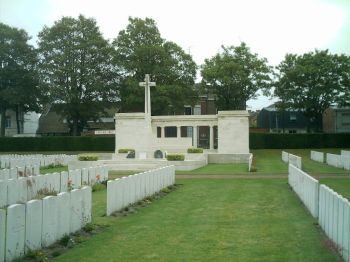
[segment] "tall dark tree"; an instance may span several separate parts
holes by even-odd
[[[162,38],[154,20],[147,18],[145,20],[137,18],[129,18],[129,23],[125,30],[120,31],[114,42],[116,52],[115,61],[121,68],[122,75],[123,79],[120,90],[121,106],[123,111],[142,111],[144,100],[144,89],[137,84],[144,79],[145,74],[150,74],[152,81],[157,81],[157,86],[151,89],[152,114],[165,114],[171,111],[182,111],[185,104],[194,104],[197,98],[193,87],[196,74],[196,65],[190,55],[184,52],[182,48],[172,42],[167,41]]]
[[[38,77],[36,69],[37,57],[34,48],[28,44],[29,36],[25,31],[0,23],[0,102],[1,124],[0,136],[4,136],[5,132],[6,110],[13,109],[16,113],[17,129],[17,133],[20,133],[23,123],[21,123],[19,114],[31,111],[39,111],[39,102],[40,92],[38,88]]]
[[[201,72],[203,78],[202,85],[208,91],[216,95],[217,100],[216,102],[218,110],[246,110],[246,101],[256,97],[259,90],[268,91],[271,83],[270,80],[271,69],[267,64],[267,60],[264,58],[259,58],[257,54],[252,53],[245,43],[241,43],[239,46],[222,47],[222,51],[210,59],[206,59],[204,65],[202,65]]]
[[[51,27],[45,27],[39,34],[39,44],[41,85],[51,98],[51,102],[59,103],[62,105],[56,107],[59,114],[67,119],[70,124],[72,135],[79,135],[88,120],[92,120],[97,119],[105,107],[104,103],[114,101],[118,98],[117,81],[117,69],[113,62],[113,55],[114,49],[103,37],[94,19],[88,18],[81,15],[76,19],[69,17],[64,17],[58,21]]]
[[[315,52],[311,52],[301,55],[287,54],[284,59],[277,68],[279,72],[276,77],[275,88],[274,95],[278,97],[282,101],[281,105],[285,108],[290,108],[302,111],[309,120],[309,126],[316,121],[322,124],[322,113],[329,107],[336,102],[342,102],[346,103],[346,97],[344,95],[349,84],[350,66],[350,59],[343,55],[330,54],[328,50],[320,51],[316,50]]]

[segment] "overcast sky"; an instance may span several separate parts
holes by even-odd
[[[124,1],[110,0],[0,0],[0,21],[9,25],[25,29],[33,38],[32,43],[36,43],[36,36],[44,25],[50,26],[63,16],[71,16],[76,17],[80,14],[95,18],[102,32],[106,38],[112,40],[117,36],[118,32],[126,27],[129,16],[142,18],[149,17],[155,20],[163,38],[173,41],[180,45],[186,52],[190,52],[197,64],[202,64],[205,58],[209,58],[219,51],[221,45],[238,45],[242,41],[246,42],[253,52],[258,53],[260,57],[266,57],[271,65],[275,66],[283,59],[286,53],[296,53],[300,54],[316,49],[328,49],[334,53],[345,53],[350,55],[350,0],[220,0],[210,1],[178,0],[174,1],[158,0],[128,0]],[[260,96],[258,100],[248,102],[248,105],[254,109],[259,109],[272,103],[270,99]]]

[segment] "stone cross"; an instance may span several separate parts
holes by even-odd
[[[147,75],[146,73],[144,82],[140,82],[139,85],[145,87],[145,113],[151,115],[151,106],[150,91],[150,87],[152,86],[156,86],[156,83],[154,82],[150,82],[150,77],[148,73]]]

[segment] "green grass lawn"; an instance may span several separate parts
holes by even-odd
[[[265,149],[261,150],[251,150],[254,156],[254,160],[257,172],[249,173],[247,164],[211,164],[192,171],[177,171],[178,175],[187,174],[191,175],[200,174],[215,174],[219,175],[250,174],[257,175],[261,174],[265,175],[284,174],[288,174],[288,165],[282,161],[281,156],[282,149]],[[311,160],[310,155],[310,149],[288,149],[287,152],[297,155],[302,157],[303,170],[311,175],[324,174],[339,174],[350,175],[350,171],[348,171]],[[340,149],[315,149],[318,151],[340,154]]]
[[[309,173],[312,174],[350,174],[350,171],[349,171],[331,166],[330,166],[325,163],[321,163],[311,160],[310,155],[310,149],[290,149],[285,151],[299,156],[302,157],[302,167],[304,171]],[[316,151],[330,153],[340,154],[340,149],[313,149]]]
[[[40,168],[40,173],[43,174],[53,173],[57,172],[68,171],[68,166],[56,167],[45,167],[45,166]]]
[[[197,179],[193,180],[181,179],[176,182],[181,184],[178,190],[157,201],[133,214],[123,218],[104,217],[106,205],[106,190],[93,193],[93,218],[96,223],[108,225],[105,230],[53,260],[57,261],[339,261],[339,258],[327,249],[324,244],[324,237],[320,231],[313,223],[315,222],[286,184],[286,179],[245,180],[241,179],[224,180],[216,179]]]
[[[320,184],[324,184],[326,185],[335,191],[339,194],[346,198],[350,201],[350,178],[322,178],[318,181],[320,181]]]
[[[109,179],[114,179],[120,177],[132,175],[134,174],[144,172],[142,171],[109,171]]]
[[[238,174],[247,173],[248,171],[248,165],[243,163],[244,164],[209,164],[200,168],[190,171],[177,171],[176,174],[207,174],[217,175],[224,174]]]

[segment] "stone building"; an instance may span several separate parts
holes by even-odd
[[[11,110],[7,110],[5,116],[6,114],[5,125],[5,136],[35,136],[38,126],[39,114],[38,114],[34,112],[30,112],[24,113],[25,112],[20,112],[18,118],[19,118],[17,123],[16,116],[16,115],[15,111]],[[19,123],[19,129],[16,124]],[[1,117],[0,115],[0,119],[1,121]],[[1,126],[1,122],[0,120],[0,124]]]
[[[115,129],[116,139],[116,152],[122,148],[135,149],[136,153],[141,152],[151,158],[155,150],[165,150],[169,152],[185,152],[188,148],[195,147],[201,147],[214,153],[221,154],[249,155],[249,126],[248,117],[249,115],[247,111],[220,111],[216,114],[208,115],[185,115],[163,116],[151,116],[150,86],[154,86],[156,84],[149,81],[149,76],[146,75],[145,82],[139,83],[145,86],[145,112],[139,113],[118,113],[115,115],[116,123]]]
[[[324,113],[323,114],[323,132],[328,133],[343,133],[350,132],[350,108],[343,108],[331,107],[327,109],[326,109]]]

